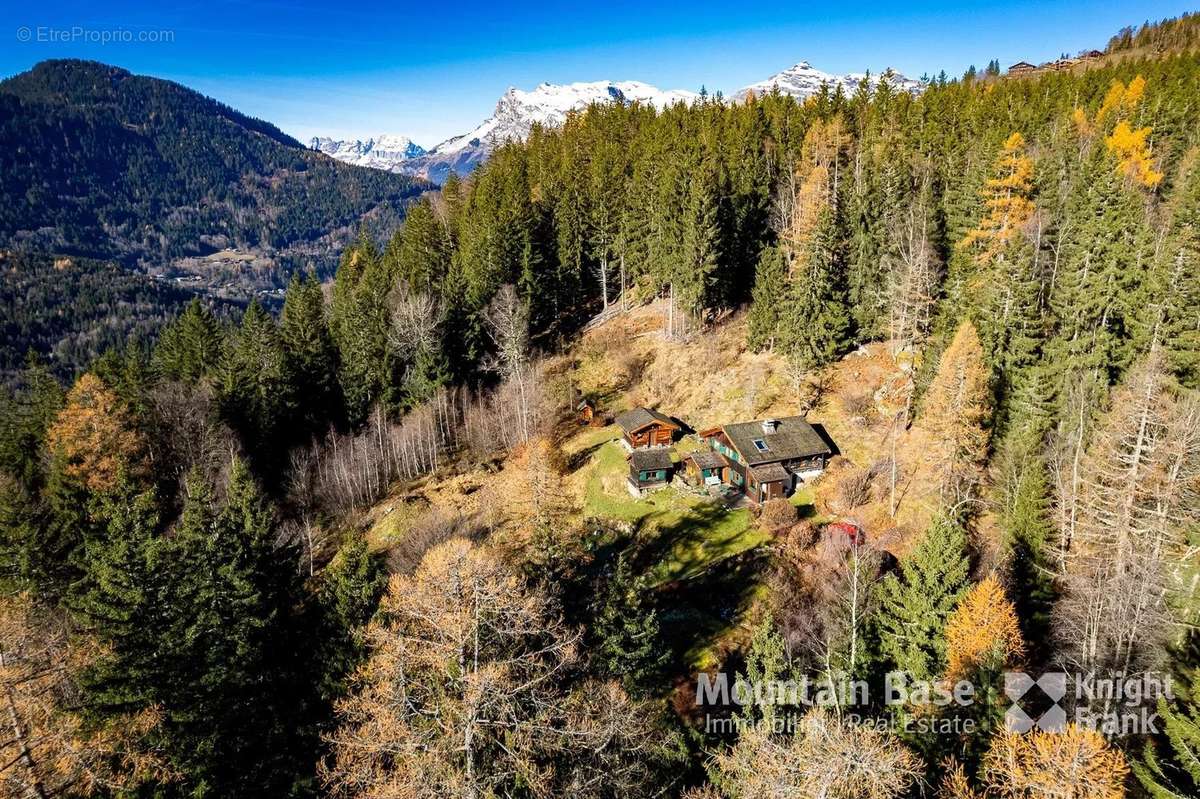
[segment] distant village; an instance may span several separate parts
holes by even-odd
[[[1007,75],[1012,77],[1048,71],[1060,71],[1069,70],[1080,65],[1096,62],[1105,56],[1104,52],[1095,49],[1082,52],[1074,58],[1064,56],[1056,60],[1037,65],[1024,61],[1020,61],[1008,67]]]

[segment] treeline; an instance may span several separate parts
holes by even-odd
[[[1128,26],[1122,29],[1110,40],[1105,52],[1112,53],[1149,48],[1157,53],[1176,52],[1194,49],[1200,42],[1200,25],[1195,14],[1185,13],[1175,18],[1166,19],[1152,23],[1148,21],[1139,27]]]

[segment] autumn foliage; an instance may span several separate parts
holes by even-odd
[[[1126,85],[1119,80],[1114,80],[1094,118],[1090,119],[1083,109],[1077,107],[1072,115],[1077,133],[1084,139],[1090,139],[1099,131],[1112,129],[1104,139],[1107,151],[1116,158],[1118,171],[1136,185],[1153,189],[1163,180],[1164,174],[1154,168],[1150,145],[1150,137],[1152,130],[1149,126],[1137,127],[1129,121],[1143,101],[1147,82],[1140,74]]]
[[[967,233],[961,244],[972,251],[977,262],[989,263],[997,258],[1034,215],[1035,205],[1030,198],[1033,190],[1033,160],[1027,156],[1025,138],[1018,132],[1013,132],[1004,143],[996,163],[994,177],[987,180],[983,194],[987,212],[978,226]]]
[[[1033,732],[1026,734],[1003,732],[996,737],[983,765],[983,770],[989,790],[987,794],[1013,799],[1122,799],[1125,795],[1124,783],[1129,770],[1123,753],[1108,743],[1100,733],[1071,724],[1063,732]]]
[[[143,469],[143,442],[132,426],[123,402],[93,373],[84,373],[68,393],[66,405],[48,430],[47,437],[50,450],[61,461],[64,474],[93,492],[103,492],[114,486],[119,471],[123,468],[136,473]]]
[[[947,652],[949,675],[953,679],[967,676],[974,668],[1008,664],[1023,654],[1024,646],[1015,609],[995,576],[991,575],[973,587],[955,611],[947,625]]]

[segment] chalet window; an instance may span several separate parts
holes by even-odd
[[[754,446],[757,448],[759,452],[768,452],[768,447],[763,439],[754,439],[753,442]]]

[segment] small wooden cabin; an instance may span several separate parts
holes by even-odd
[[[629,481],[631,492],[639,495],[647,491],[665,487],[673,479],[674,465],[668,448],[648,448],[633,450],[628,457],[629,467]]]
[[[595,404],[590,400],[586,398],[581,398],[576,405],[576,411],[578,415],[578,420],[581,425],[589,426],[593,424],[596,418],[596,411]]]
[[[693,485],[702,486],[715,483],[725,482],[725,471],[728,465],[725,457],[712,450],[705,449],[689,453],[684,460],[687,478]]]
[[[622,429],[624,443],[632,450],[653,447],[668,447],[682,427],[667,415],[642,407],[638,407],[625,412],[617,416],[616,423]]]
[[[1008,75],[1013,76],[1026,74],[1030,74],[1037,71],[1038,67],[1030,62],[1020,61],[1010,66],[1007,71]]]

